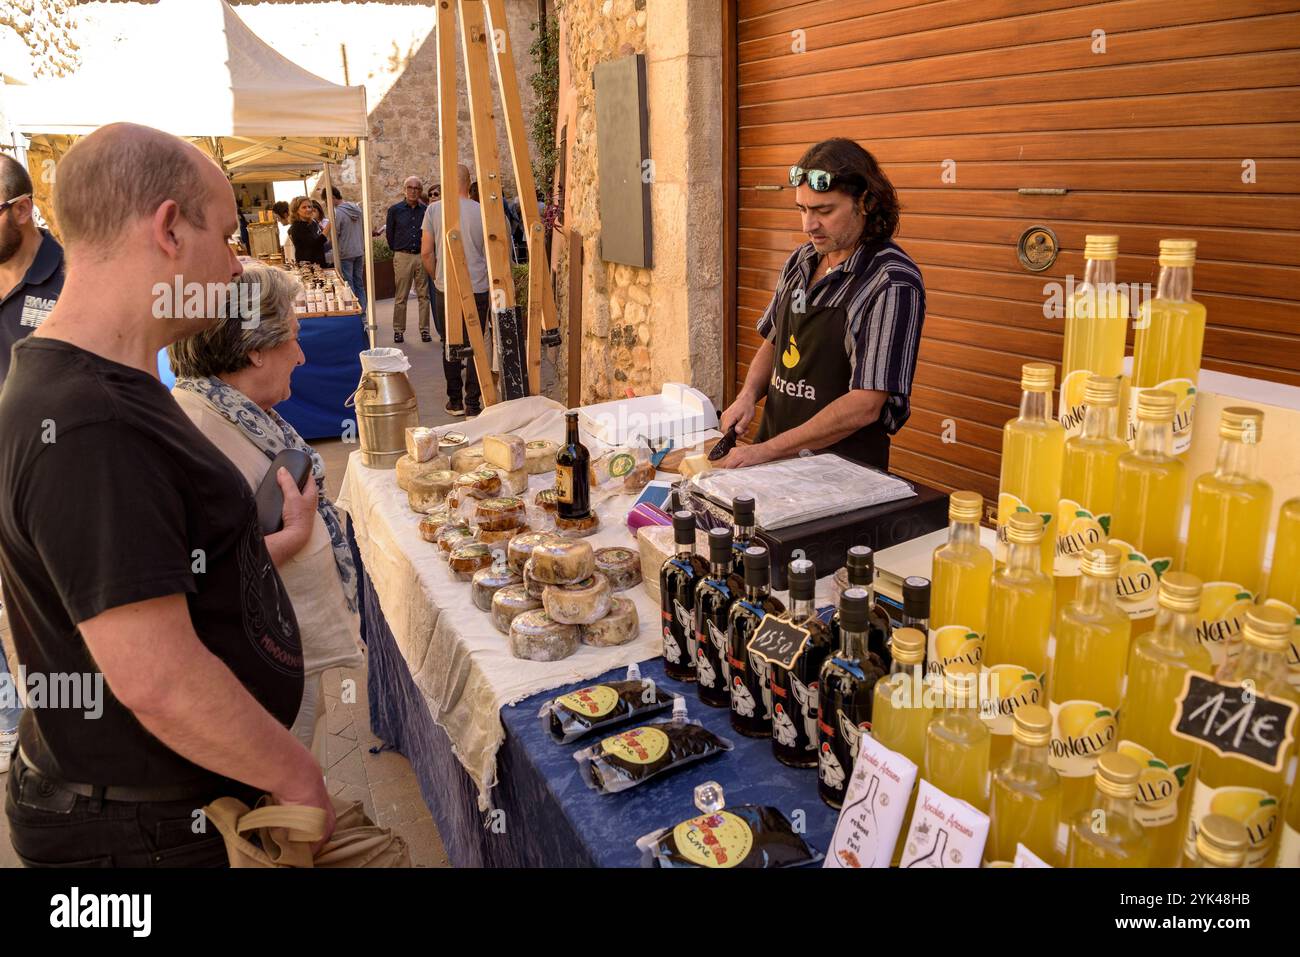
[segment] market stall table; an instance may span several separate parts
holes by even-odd
[[[306,361],[292,372],[290,398],[274,407],[305,439],[339,438],[347,427],[346,423],[356,420],[354,410],[346,404],[357,388],[361,372],[359,353],[369,347],[363,314],[356,313],[349,315],[315,317],[300,320],[298,340]]]

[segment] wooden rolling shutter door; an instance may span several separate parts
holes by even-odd
[[[920,263],[927,285],[928,309],[909,422],[895,440],[892,463],[899,472],[947,489],[965,487],[996,495],[1002,424],[1016,412],[1019,366],[1029,360],[1061,361],[1062,321],[1044,317],[1044,283],[1082,275],[1085,232],[1113,232],[1121,236],[1120,282],[1155,283],[1158,239],[1181,236],[1199,240],[1196,293],[1209,310],[1204,367],[1300,386],[1300,3],[1137,0],[1086,5],[1058,0],[834,0],[794,3],[783,0],[735,0],[736,117],[735,387],[741,383],[759,341],[754,329],[788,253],[803,239],[791,192],[753,189],[785,182],[785,170],[811,142],[837,135],[853,137],[877,155],[899,192],[903,212],[899,243]],[[1016,241],[1026,226],[1048,224],[1060,238],[1063,253],[1048,272],[1031,275],[1017,262]],[[1065,188],[1066,195],[1020,195],[1021,188]],[[947,419],[955,426],[955,443],[942,441]],[[941,179],[948,159],[956,182]],[[1105,53],[1093,35],[1104,30]]]

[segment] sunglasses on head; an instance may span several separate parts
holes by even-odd
[[[789,175],[789,182],[792,187],[796,187],[806,180],[810,188],[817,192],[825,192],[829,190],[835,178],[834,174],[823,170],[813,169],[805,169],[799,165],[790,166]]]
[[[21,194],[7,201],[0,204],[0,215],[13,206],[25,199],[29,199],[32,195],[30,194]]]

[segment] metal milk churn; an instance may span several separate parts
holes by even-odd
[[[404,371],[364,371],[353,397],[360,440],[362,464],[370,468],[393,469],[398,458],[405,454],[405,429],[419,425],[417,399]]]

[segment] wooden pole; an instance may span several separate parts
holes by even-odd
[[[582,324],[582,302],[583,248],[581,235],[571,227],[567,230],[568,248],[568,377],[567,391],[569,408],[577,408],[581,403],[581,360],[583,333]]]
[[[323,170],[324,191],[326,200],[326,213],[328,221],[331,246],[334,260],[334,267],[342,279],[341,258],[337,237],[336,222],[330,164],[326,163]]]
[[[458,152],[455,33],[456,29],[456,14],[450,0],[438,0],[436,30],[437,54],[439,164],[442,189],[441,216],[445,316],[444,349],[451,351],[463,343],[464,326],[471,318],[464,313],[455,269],[451,268],[449,234],[453,232],[459,233],[459,218],[460,214],[457,163]],[[478,322],[476,309],[472,314],[473,321]]]
[[[359,142],[361,173],[362,205],[363,224],[365,235],[364,249],[366,298],[366,325],[370,347],[374,349],[375,343],[376,324],[374,320],[374,278],[371,217],[370,213],[368,167],[368,138],[361,138]]]

